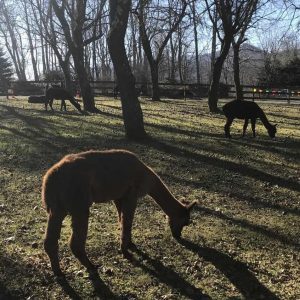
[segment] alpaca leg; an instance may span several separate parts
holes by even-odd
[[[89,211],[87,210],[88,211],[79,212],[75,214],[72,215],[72,235],[70,241],[70,246],[71,250],[75,257],[79,260],[82,265],[86,267],[89,272],[93,272],[97,269],[96,268],[90,261],[87,256],[85,249],[88,227]]]
[[[51,212],[48,217],[48,221],[44,242],[44,247],[45,251],[49,257],[53,273],[58,276],[62,275],[62,272],[60,268],[58,254],[58,241],[60,237],[61,229],[63,220],[65,216],[65,214],[57,213],[53,213]]]
[[[247,129],[249,120],[246,118],[244,122],[243,131],[243,135],[242,135],[244,138]]]
[[[118,221],[121,226],[121,222],[122,208],[122,203],[121,199],[117,199],[119,200],[114,200],[115,205],[117,209],[118,215]]]
[[[61,107],[60,109],[62,112],[63,108],[65,112],[66,110],[66,104],[64,99],[63,98],[61,102]]]
[[[137,198],[134,196],[130,196],[123,199],[125,205],[122,205],[121,212],[121,250],[124,256],[128,256],[128,250],[129,248],[135,246],[132,242],[132,227],[134,215],[136,208],[137,202]]]
[[[256,136],[255,128],[256,126],[256,119],[254,118],[252,119],[251,120],[251,125],[254,139]]]
[[[233,118],[227,118],[226,125],[225,123],[224,129],[225,133],[225,137],[230,138],[231,138],[230,131],[230,127],[233,121]]]
[[[52,111],[54,111],[53,106],[52,108],[53,100],[55,99],[50,99],[48,103]]]

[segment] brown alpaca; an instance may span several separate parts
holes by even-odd
[[[121,227],[121,249],[124,256],[129,255],[128,250],[134,246],[131,237],[131,230],[135,211],[137,203],[137,199],[148,194],[152,197],[167,215],[172,235],[176,238],[180,238],[183,227],[189,224],[190,216],[190,210],[195,203],[184,205],[175,198],[155,172],[138,159],[133,153],[125,150],[110,150],[106,151],[90,151],[67,155],[48,170],[43,179],[42,194],[42,199],[48,214],[48,223],[44,243],[45,250],[50,259],[52,269],[55,275],[62,275],[58,257],[58,244],[63,220],[67,214],[71,215],[72,221],[72,235],[70,241],[70,247],[73,253],[89,272],[94,272],[96,268],[87,257],[85,249],[88,227],[89,209],[93,202],[100,203],[113,200],[116,206]]]

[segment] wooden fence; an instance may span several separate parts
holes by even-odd
[[[258,99],[267,100],[285,100],[289,103],[291,101],[300,101],[300,86],[296,87],[271,87],[253,86],[245,85],[243,88],[243,94],[245,99],[252,99],[253,101]],[[173,99],[202,99],[207,97],[209,88],[209,84],[171,83],[159,83],[161,96],[162,97]],[[44,94],[46,87],[52,84],[63,86],[63,82],[53,81],[54,82],[38,81],[16,81],[10,83],[8,88],[4,88],[0,86],[0,96],[17,96],[40,95]],[[91,86],[95,96],[106,96],[111,97],[115,95],[117,91],[117,86],[115,81],[90,81]],[[235,87],[232,85],[226,85],[221,82],[219,89],[219,97],[222,98],[235,99]],[[136,90],[139,96],[151,96],[152,84],[148,82],[136,82]],[[74,95],[80,95],[79,86],[77,82],[73,82],[73,91]]]

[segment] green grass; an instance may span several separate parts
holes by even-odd
[[[214,299],[300,299],[300,275],[299,239],[300,233],[299,160],[300,138],[299,106],[291,105],[261,104],[271,122],[278,124],[278,137],[274,140],[270,139],[259,121],[257,128],[258,138],[252,139],[249,130],[247,138],[241,139],[242,121],[235,121],[232,127],[233,140],[225,139],[223,134],[224,116],[209,114],[206,101],[163,101],[158,103],[142,100],[146,131],[152,137],[140,143],[125,140],[119,100],[98,99],[97,104],[102,114],[81,116],[69,105],[67,113],[58,112],[58,102],[55,113],[45,112],[41,104],[28,104],[25,99],[8,100],[0,98],[0,299],[66,299],[70,298],[97,299],[201,299],[202,293]],[[133,237],[138,249],[131,262],[123,259],[119,252],[119,233],[116,210],[112,203],[92,206],[87,251],[92,261],[99,265],[99,278],[90,281],[85,271],[72,255],[67,245],[70,232],[70,220],[66,218],[60,242],[61,267],[67,276],[67,281],[59,285],[52,276],[42,243],[46,222],[46,215],[40,201],[41,179],[46,170],[65,154],[90,149],[105,149],[124,148],[135,152],[160,175],[179,200],[200,201],[192,214],[193,224],[183,230],[183,241],[180,245],[171,236],[164,214],[150,197],[140,199],[134,222]]]

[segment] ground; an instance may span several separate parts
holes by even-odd
[[[80,115],[68,104],[68,113],[60,113],[57,101],[55,113],[45,112],[42,104],[30,104],[23,98],[6,100],[3,96],[0,104],[0,299],[221,299],[300,299],[300,275],[299,239],[300,233],[299,160],[300,138],[299,105],[261,103],[271,123],[278,123],[278,137],[273,140],[268,137],[265,129],[259,121],[257,128],[257,138],[253,139],[249,131],[246,138],[241,138],[242,121],[235,121],[232,127],[232,140],[225,139],[223,129],[225,119],[222,114],[209,114],[206,101],[182,100],[167,100],[156,102],[141,99],[148,139],[141,142],[131,142],[125,139],[119,100],[97,99],[96,104],[102,113],[85,116]],[[46,213],[41,204],[40,194],[42,176],[48,168],[65,154],[90,149],[124,148],[133,151],[159,174],[179,200],[199,201],[192,213],[192,224],[184,229],[181,244],[172,238],[164,214],[149,196],[140,200],[136,214],[133,230],[134,241],[138,247],[132,261],[125,260],[119,252],[119,233],[116,210],[112,203],[92,206],[87,251],[92,261],[99,266],[99,276],[91,280],[69,250],[70,220],[65,220],[60,245],[62,268],[66,275],[67,281],[58,282],[53,278],[42,243],[46,222]]]

